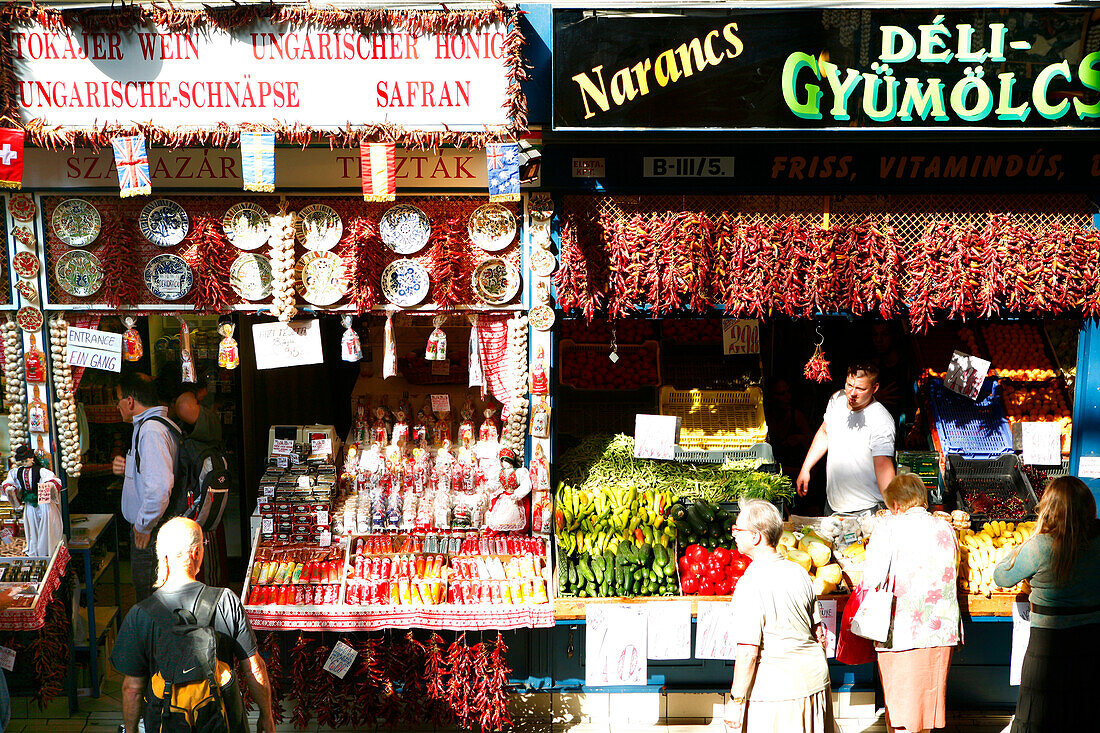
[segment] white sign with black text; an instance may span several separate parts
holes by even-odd
[[[119,373],[121,368],[123,338],[121,334],[70,326],[67,330],[66,361],[71,366],[84,367]]]
[[[269,369],[323,363],[323,358],[319,322],[316,318],[288,322],[257,323],[253,325],[253,335],[257,369]]]

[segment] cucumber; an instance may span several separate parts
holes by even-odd
[[[637,552],[639,563],[644,566],[647,566],[651,564],[653,557],[653,546],[649,543],[643,543]]]
[[[690,533],[700,537],[706,534],[708,520],[703,519],[703,514],[698,504],[696,504],[686,510],[685,517],[685,521],[690,529]]]
[[[700,513],[706,523],[709,523],[713,521],[718,507],[716,507],[704,500],[698,500],[694,506]]]
[[[668,553],[665,547],[659,544],[658,544],[653,547],[654,559],[657,565],[663,566],[668,564]]]
[[[569,561],[567,557],[559,556],[558,579],[559,588],[564,592],[569,589]]]
[[[598,584],[602,584],[604,580],[604,561],[602,555],[594,555],[590,562],[590,567],[594,576],[595,580]]]
[[[595,582],[595,576],[591,569],[588,567],[586,556],[582,554],[579,558],[577,565],[578,569],[578,573],[582,578],[584,583],[591,584]]]
[[[576,588],[579,584],[578,583],[578,578],[577,569],[575,563],[569,562],[568,576],[569,582],[570,587]]]

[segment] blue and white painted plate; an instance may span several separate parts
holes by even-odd
[[[431,236],[431,225],[428,216],[419,208],[409,205],[397,205],[386,211],[379,222],[379,234],[385,245],[397,254],[404,255],[415,254],[426,246]]]
[[[150,293],[159,299],[167,301],[179,300],[188,294],[193,284],[193,276],[191,268],[183,258],[173,254],[161,254],[152,258],[147,264],[144,271],[144,278],[146,286]]]
[[[152,243],[162,247],[174,246],[183,241],[189,230],[189,220],[186,211],[176,202],[166,199],[150,201],[140,212],[138,222],[139,228],[143,236]]]
[[[392,262],[384,269],[381,278],[381,288],[383,293],[390,302],[401,307],[411,307],[419,304],[427,297],[430,286],[430,278],[427,270],[414,260],[406,259],[400,259]]]
[[[73,198],[61,202],[54,210],[51,217],[51,226],[55,234],[62,242],[70,247],[85,247],[90,245],[97,239],[101,226],[101,217],[93,205],[82,199]]]

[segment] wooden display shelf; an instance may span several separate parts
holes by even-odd
[[[692,617],[697,615],[698,601],[729,602],[732,596],[662,596],[658,597],[618,598],[558,598],[554,600],[554,612],[555,620],[560,621],[577,620],[582,621],[586,618],[585,609],[587,604],[630,604],[659,603],[675,601],[690,601]],[[983,595],[969,595],[960,597],[966,599],[966,607],[964,615],[975,616],[1010,616],[1012,603],[1016,599],[1017,594],[994,594],[988,598]],[[845,594],[823,596],[820,600],[846,600],[849,596]]]

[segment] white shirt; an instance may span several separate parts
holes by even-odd
[[[895,424],[891,415],[881,403],[874,401],[862,410],[854,412],[849,409],[843,391],[839,391],[832,396],[825,411],[824,422],[828,440],[826,493],[829,505],[834,512],[856,512],[871,508],[883,501],[878,485],[872,457],[881,456],[894,457]]]
[[[760,646],[760,657],[754,680],[748,696],[749,701],[769,701],[798,699],[807,697],[829,687],[830,679],[824,650],[814,637],[813,626],[820,621],[815,594],[808,573],[796,563],[772,555],[758,557],[748,567],[736,587],[733,596],[733,639],[738,643]]]

